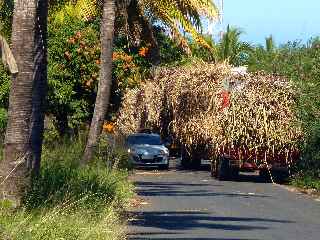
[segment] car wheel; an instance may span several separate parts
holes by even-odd
[[[166,165],[159,165],[159,169],[162,170],[168,170],[169,168],[169,164],[164,164]]]
[[[223,157],[220,157],[219,159],[217,172],[217,176],[218,180],[228,180],[230,177],[230,171],[229,160]]]

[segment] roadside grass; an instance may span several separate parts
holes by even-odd
[[[316,174],[314,171],[310,171],[308,172],[302,172],[298,174],[297,174],[292,178],[291,183],[294,186],[298,187],[298,188],[315,190],[318,193],[320,193],[320,173]]]
[[[109,240],[125,239],[125,222],[121,217],[122,212],[126,207],[130,199],[133,195],[133,187],[127,180],[128,174],[126,169],[120,169],[102,160],[106,158],[97,155],[96,160],[87,167],[80,168],[78,163],[83,150],[83,142],[79,140],[73,141],[65,141],[53,147],[48,147],[44,146],[43,153],[43,159],[40,176],[34,178],[30,187],[26,192],[23,199],[23,206],[19,209],[12,209],[9,202],[0,202],[0,239],[35,240],[75,239],[84,240],[86,239]],[[100,152],[107,153],[102,148],[111,147],[105,145],[99,149]],[[124,154],[118,158],[124,160]],[[114,151],[112,157],[118,156]]]

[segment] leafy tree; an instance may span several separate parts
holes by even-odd
[[[76,129],[84,122],[90,119],[93,107],[98,79],[98,72],[100,68],[100,59],[99,26],[100,22],[99,18],[92,21],[85,21],[78,15],[76,6],[71,4],[67,4],[57,11],[51,9],[50,13],[48,30],[49,38],[49,68],[48,77],[49,81],[47,114],[53,116],[54,123],[60,135],[70,134],[70,129]]]

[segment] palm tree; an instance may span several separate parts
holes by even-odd
[[[47,34],[48,0],[38,0],[38,6],[36,12],[37,19],[35,29],[35,52],[34,59],[35,65],[33,77],[34,83],[32,98],[32,105],[31,128],[31,144],[33,155],[33,162],[32,169],[34,173],[38,174],[40,169],[41,156],[42,150],[42,144],[44,128],[45,109],[47,92],[47,65],[48,67],[47,58]]]
[[[42,148],[35,144],[41,144],[41,119],[43,119],[43,115],[39,114],[39,110],[43,105],[43,99],[44,95],[42,91],[46,81],[46,68],[44,65],[46,59],[44,39],[40,38],[41,33],[45,33],[45,26],[40,26],[46,22],[46,12],[47,0],[42,1],[16,0],[14,8],[12,31],[12,39],[13,53],[16,59],[19,71],[18,74],[12,76],[12,80],[9,101],[8,123],[6,133],[4,151],[4,159],[0,163],[1,179],[0,181],[2,198],[9,199],[18,205],[20,204],[22,192],[30,182],[31,173],[34,168],[38,168],[39,162],[35,164],[35,160],[40,161],[39,154],[37,159],[35,152]]]
[[[243,59],[245,55],[251,51],[252,49],[251,45],[249,43],[241,41],[240,37],[243,33],[240,29],[231,27],[228,24],[227,29],[227,30],[224,34],[218,46],[218,56],[219,60],[226,60],[228,59],[231,64],[237,66],[243,64],[244,59]]]
[[[266,50],[268,53],[273,52],[273,51],[275,47],[274,40],[272,35],[268,36],[270,37],[266,37],[265,41],[266,45]]]
[[[116,5],[114,0],[104,0],[103,8],[102,12],[101,33],[101,61],[100,80],[98,86],[98,91],[96,99],[95,107],[93,116],[88,137],[87,143],[82,161],[82,165],[86,163],[92,159],[94,151],[101,133],[104,120],[106,113],[108,108],[111,88],[112,78],[112,63],[113,41],[114,32],[115,12],[115,7]]]

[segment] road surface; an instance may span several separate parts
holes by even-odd
[[[139,206],[133,207],[131,213],[131,218],[129,222],[128,238],[132,240],[155,239],[160,240],[164,239],[205,240],[296,240],[320,240],[320,202],[302,194],[290,192],[283,187],[266,183],[261,183],[253,176],[241,177],[239,182],[225,181],[221,182],[211,178],[208,172],[202,171],[181,171],[177,170],[165,171],[137,170],[132,177],[136,185],[140,200]]]

